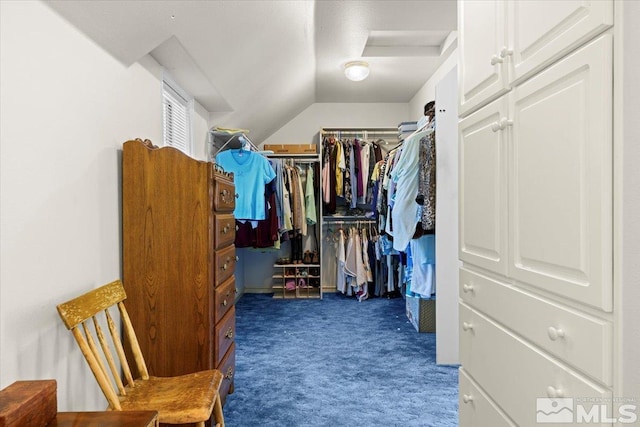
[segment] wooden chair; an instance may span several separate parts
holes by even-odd
[[[175,377],[157,377],[149,376],[147,368],[123,301],[127,298],[121,281],[117,280],[57,306],[58,311],[66,327],[71,330],[101,389],[108,401],[111,410],[149,410],[158,411],[160,423],[171,424],[196,423],[197,427],[203,427],[213,412],[216,426],[225,427],[220,397],[218,392],[223,379],[222,373],[218,370],[208,370]],[[140,378],[134,379],[115,323],[109,308],[117,305],[120,315],[121,323],[125,338],[133,356]],[[113,350],[116,354],[127,386],[123,384],[120,371],[113,356]],[[103,331],[105,321],[109,331],[108,337]],[[105,360],[109,367],[109,372],[105,366]]]

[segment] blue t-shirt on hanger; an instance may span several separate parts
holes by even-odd
[[[234,213],[235,219],[262,220],[266,219],[265,185],[270,182],[275,178],[275,172],[267,159],[261,155],[248,150],[238,149],[230,149],[217,154],[215,160],[225,171],[234,173],[234,180],[237,197]]]

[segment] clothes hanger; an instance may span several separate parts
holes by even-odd
[[[247,151],[254,152],[257,154],[273,154],[275,153],[271,150],[261,150],[244,134],[242,134],[238,137],[242,144],[241,148]]]

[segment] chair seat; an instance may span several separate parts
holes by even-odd
[[[126,395],[119,398],[123,410],[154,410],[159,412],[158,418],[160,423],[176,424],[200,422],[209,418],[219,389],[223,379],[222,373],[218,370],[207,370],[175,377],[151,377],[147,380],[135,379],[135,387],[126,387]]]

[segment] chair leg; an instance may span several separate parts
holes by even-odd
[[[219,427],[225,427],[224,417],[223,414],[220,396],[218,394],[215,401],[214,406],[214,417],[215,421]]]

